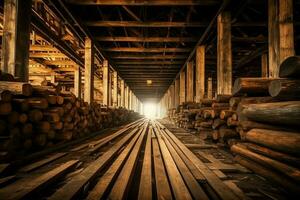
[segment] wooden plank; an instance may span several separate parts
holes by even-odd
[[[152,198],[152,158],[151,154],[152,150],[151,140],[151,136],[153,132],[152,129],[152,127],[150,127],[148,132],[147,135],[146,145],[145,148],[143,162],[142,167],[141,178],[140,182],[139,187],[138,199],[149,200],[153,199]]]
[[[43,188],[47,187],[50,184],[57,179],[61,177],[69,170],[76,165],[79,161],[77,160],[71,160],[55,168],[50,171],[36,177],[35,178],[31,177],[24,178],[4,188],[0,189],[0,194],[1,198],[8,200],[11,199],[29,199],[31,195],[39,191]]]
[[[141,135],[136,143],[127,160],[115,183],[109,195],[108,199],[114,200],[115,199],[125,199],[126,196],[130,185],[131,179],[133,175],[136,165],[138,158],[139,153],[141,149],[142,143],[144,139],[145,134],[148,125],[146,125],[142,128],[140,128],[142,132]]]
[[[218,176],[219,179],[223,180],[228,178],[223,172],[217,169],[212,170],[213,172],[214,173]]]
[[[39,168],[49,163],[62,157],[66,155],[68,153],[57,153],[47,158],[43,159],[31,164],[27,165],[23,167],[18,171],[22,172],[30,172]]]
[[[0,187],[2,188],[13,181],[14,180],[16,179],[16,176],[14,175],[10,176],[8,176],[6,177],[0,178]]]
[[[185,144],[186,147],[192,149],[204,149],[219,148],[215,145],[211,145],[203,144]]]
[[[166,144],[165,143],[162,139],[160,134],[156,128],[154,128],[155,133],[159,144],[166,169],[173,192],[175,199],[183,199],[187,200],[188,199],[192,199],[192,197],[188,189],[185,184],[183,179],[170,153],[167,148]]]
[[[153,156],[154,171],[155,179],[155,183],[156,189],[157,199],[161,200],[168,199],[173,199],[172,196],[171,190],[168,181],[167,176],[164,165],[160,150],[159,149],[158,141],[153,132],[152,138]]]
[[[208,197],[200,186],[195,178],[184,161],[181,158],[174,148],[170,143],[167,138],[162,131],[161,133],[160,131],[161,136],[163,139],[169,151],[179,170],[190,192],[194,199],[209,199]]]
[[[233,182],[235,181],[229,180],[225,180],[224,183],[238,196],[241,200],[245,200],[248,199],[244,192]]]
[[[220,197],[222,199],[238,199],[238,197],[230,190],[228,188],[205,164],[200,160],[198,159],[196,155],[191,152],[179,139],[177,139],[175,135],[171,133],[168,129],[164,129],[165,131],[172,139],[177,145],[184,153],[194,164],[200,171],[206,179],[209,184],[215,191]],[[165,127],[161,125],[160,123],[160,126]]]
[[[85,71],[84,94],[84,101],[89,103],[93,102],[94,84],[94,50],[93,43],[90,38],[86,38],[85,41]]]
[[[117,176],[124,164],[130,152],[134,146],[137,140],[140,136],[141,135],[141,131],[138,132],[130,142],[108,169],[103,176],[101,176],[97,183],[91,191],[87,197],[88,200],[96,200],[103,198],[103,197],[107,191],[108,188],[112,186],[113,182]]]
[[[88,184],[92,179],[96,177],[98,173],[102,170],[107,163],[111,161],[111,160],[118,152],[124,145],[126,143],[133,137],[137,130],[137,128],[133,129],[129,134],[122,138],[119,142],[114,145],[107,151],[88,166],[79,174],[75,176],[67,183],[55,192],[49,199],[50,200],[59,200],[63,199],[65,200],[74,198],[76,195],[80,193],[82,188]]]
[[[186,77],[187,75],[186,84],[186,90],[187,88],[186,95],[186,99],[187,97],[186,101],[189,102],[193,102],[194,100],[194,64],[191,60],[190,62],[188,62],[186,70]]]
[[[203,45],[199,46],[198,45],[196,52],[196,66],[195,64],[196,71],[196,78],[195,83],[196,81],[195,88],[195,102],[200,102],[200,100],[204,98],[205,90],[205,46]]]
[[[218,34],[217,35],[217,94],[231,94],[232,92],[232,66],[231,33],[231,15],[229,11],[224,11],[218,16],[217,25]]]

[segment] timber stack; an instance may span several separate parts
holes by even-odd
[[[73,93],[66,91],[62,91],[59,85],[56,86],[49,83],[42,82],[43,85],[33,85],[23,82],[15,82],[12,76],[0,74],[0,91],[0,146],[1,155],[0,160],[4,160],[11,159],[15,157],[16,152],[28,153],[42,149],[46,147],[50,147],[58,143],[77,139],[104,128],[116,126],[135,120],[139,117],[137,113],[122,108],[114,109],[108,108],[96,103],[89,104],[77,98]]]
[[[230,150],[236,154],[236,161],[255,172],[279,184],[293,192],[297,191],[300,181],[300,134],[299,130],[300,122],[300,97],[299,93],[300,89],[300,57],[294,56],[286,59],[280,66],[279,78],[275,79],[258,78],[246,79],[241,79],[235,82],[234,89],[234,96],[239,96],[240,91],[244,91],[248,97],[232,97],[240,100],[237,107],[238,121],[238,129],[242,141],[233,143]],[[259,93],[260,97],[257,97]]]

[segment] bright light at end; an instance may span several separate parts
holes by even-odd
[[[144,104],[144,114],[146,118],[152,119],[156,117],[156,104],[154,103],[148,103],[150,102]]]

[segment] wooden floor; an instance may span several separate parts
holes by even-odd
[[[113,131],[109,131],[83,142],[51,153],[24,165],[12,166],[3,164],[0,182],[0,199],[55,199],[59,200],[74,199],[227,199],[285,199],[285,193],[262,178],[252,173],[243,167],[233,162],[231,155],[214,144],[207,143],[198,136],[175,127],[167,121],[151,121],[143,119]],[[11,167],[10,171],[3,169]]]

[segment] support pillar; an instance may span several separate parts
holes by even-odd
[[[180,98],[180,80],[178,77],[175,81],[174,91],[175,95],[174,93],[175,104],[175,108],[177,108],[179,104]]]
[[[109,107],[113,105],[112,98],[112,86],[113,82],[112,84],[113,80],[112,81],[113,77],[113,73],[109,72],[109,76],[107,77],[109,77],[108,86],[108,105]]]
[[[31,12],[32,0],[5,0],[4,3],[3,29],[2,43],[1,66],[1,71],[9,73],[15,76],[15,78],[21,81],[27,82],[29,77],[29,50],[30,32]]]
[[[120,106],[124,108],[125,106],[125,84],[123,79],[121,79],[121,87],[120,102]]]
[[[132,92],[129,88],[129,101],[128,99],[129,103],[129,110],[132,110]]]
[[[264,54],[262,54],[261,59],[261,77],[268,77],[268,54],[266,53]]]
[[[231,41],[231,16],[230,12],[226,11],[219,14],[217,21],[217,76],[217,93],[220,94],[229,94],[229,96],[232,92],[232,62]]]
[[[81,70],[79,66],[77,66],[74,72],[74,92],[76,97],[80,99],[81,99],[81,81],[82,77]]]
[[[169,91],[170,89],[170,98],[169,96],[170,100],[170,108],[175,108],[175,85],[173,84],[171,85]]]
[[[108,62],[109,61],[105,60],[103,62],[103,69],[102,67],[103,73],[103,85],[102,83],[103,87],[103,105],[109,106],[109,99],[108,95],[109,91],[108,86],[109,88],[109,73]]]
[[[207,81],[208,81],[207,84],[207,97],[208,99],[212,99],[213,95],[212,86],[212,79],[210,76]]]
[[[197,46],[196,55],[196,82],[195,89],[196,95],[195,102],[199,103],[201,99],[203,99],[205,92],[205,47],[206,46],[202,45],[198,47]]]
[[[114,86],[113,91],[113,99],[112,97],[113,101],[113,107],[115,107],[115,109],[118,105],[118,75],[116,71],[114,71],[113,74],[113,88]]]
[[[186,96],[185,94],[186,92],[185,78],[186,74],[184,70],[180,72],[180,104],[181,106],[184,102],[185,104]]]
[[[124,101],[126,110],[127,109],[129,109],[129,90],[128,86],[125,86],[125,98]]]
[[[84,89],[85,87],[84,94],[84,101],[89,103],[93,102],[94,84],[94,55],[93,44],[91,40],[92,39],[86,38],[85,41],[85,80]]]
[[[187,86],[187,102],[193,102],[194,98],[194,92],[193,88],[194,84],[194,68],[192,60],[191,62],[190,60],[187,64],[186,72],[187,74],[187,82],[186,80]]]

